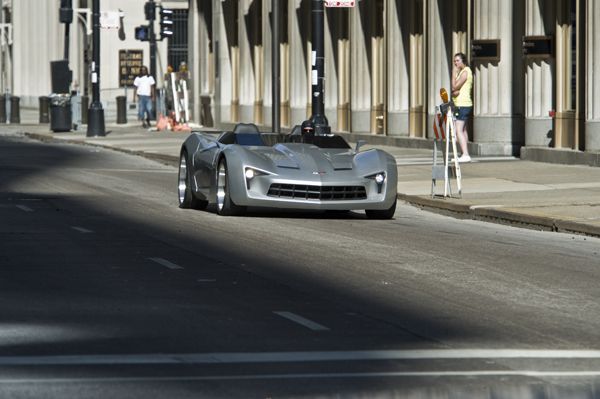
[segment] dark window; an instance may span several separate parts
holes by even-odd
[[[188,9],[173,9],[173,35],[168,40],[168,64],[173,67],[174,71],[178,71],[181,62],[186,62],[189,68],[188,57]]]

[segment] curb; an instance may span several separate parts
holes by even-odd
[[[410,195],[399,193],[397,198],[419,208],[459,219],[468,219],[515,226],[517,227],[556,232],[571,233],[596,237],[600,237],[600,227],[583,223],[549,217],[530,215],[520,213],[491,207],[478,207],[468,204],[459,204],[440,199],[421,196]]]
[[[91,143],[84,140],[86,139],[59,139],[50,134],[38,133],[29,133],[25,132],[24,135],[32,139],[44,142],[57,142],[91,146],[103,148],[121,152],[124,153],[143,157],[152,160],[160,162],[170,166],[178,166],[179,158],[174,156],[156,153],[151,153],[140,151],[129,150],[118,147],[96,143]]]

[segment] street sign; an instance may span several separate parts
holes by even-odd
[[[133,87],[134,78],[139,75],[140,69],[143,64],[143,50],[119,50],[119,87]]]
[[[356,2],[356,0],[324,0],[324,6],[327,7],[354,7]]]

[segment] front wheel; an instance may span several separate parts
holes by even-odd
[[[179,208],[203,209],[207,207],[208,201],[205,201],[197,199],[192,191],[192,187],[191,183],[192,179],[188,161],[188,155],[186,150],[182,150],[180,157],[178,179],[178,190]]]
[[[217,214],[224,216],[237,216],[245,213],[246,208],[235,204],[231,198],[230,193],[230,188],[228,172],[226,159],[224,158],[220,160],[217,171]]]
[[[397,200],[395,200],[391,207],[387,209],[381,210],[365,210],[366,215],[370,219],[377,219],[381,220],[386,219],[391,219],[393,216],[395,212],[396,208]]]

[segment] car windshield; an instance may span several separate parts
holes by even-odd
[[[243,146],[263,146],[265,145],[260,134],[248,133],[245,133],[241,134],[236,134],[236,143]]]

